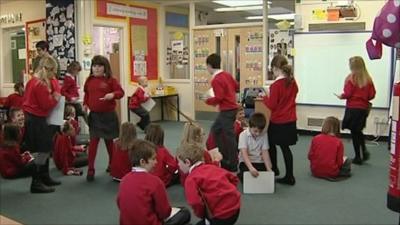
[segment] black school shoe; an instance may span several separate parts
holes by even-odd
[[[362,165],[363,161],[361,158],[357,157],[352,159],[352,163],[358,165]]]
[[[363,152],[363,159],[361,160],[365,161],[368,161],[370,158],[370,153],[366,150],[364,151]]]
[[[280,178],[276,180],[276,182],[281,184],[293,186],[295,185],[296,181],[294,177],[282,177],[284,178]]]

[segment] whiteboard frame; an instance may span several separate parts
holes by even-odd
[[[386,110],[390,109],[391,102],[390,104],[390,102],[392,97],[394,78],[394,70],[396,61],[395,56],[395,49],[391,47],[391,55],[390,76],[388,88],[389,96],[388,102],[389,100],[389,105],[386,107],[374,107],[373,105],[372,109],[382,109]],[[294,32],[293,41],[293,45],[295,50],[296,49],[295,36],[298,35],[302,35],[323,34],[342,34],[371,33],[372,35],[372,31],[315,31],[311,32]],[[296,101],[296,105],[303,106],[316,106],[329,107],[340,108],[344,108],[347,107],[342,105],[328,104],[324,104],[302,103],[297,103]],[[294,56],[293,62],[293,66],[294,72],[296,67],[295,62],[295,58],[298,56]]]

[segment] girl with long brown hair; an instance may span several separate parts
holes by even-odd
[[[295,184],[295,179],[293,173],[293,157],[289,146],[295,145],[297,141],[297,132],[296,123],[297,119],[296,114],[296,104],[295,100],[298,92],[298,87],[294,78],[292,66],[289,65],[286,57],[280,55],[276,55],[271,62],[271,68],[276,80],[270,87],[269,95],[265,96],[264,101],[265,105],[271,110],[271,114],[270,123],[268,129],[268,136],[270,144],[270,148],[269,152],[271,159],[272,166],[276,176],[280,175],[277,163],[276,145],[279,145],[282,151],[286,169],[286,174],[284,177],[277,180],[278,183],[293,185]]]

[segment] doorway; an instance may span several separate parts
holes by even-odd
[[[122,63],[120,55],[121,44],[122,28],[118,27],[94,26],[93,29],[93,55],[100,55],[104,56],[109,60],[111,68],[113,75],[113,77],[117,79],[120,84],[123,77],[120,73],[122,67]],[[118,116],[119,121],[121,121],[121,105],[120,101],[117,101],[116,111]]]
[[[23,27],[14,27],[16,28],[3,29],[3,39],[4,43],[2,47],[3,47],[4,71],[4,75],[3,79],[4,83],[12,83],[23,82],[23,77],[25,73],[26,52],[25,41],[25,32]]]

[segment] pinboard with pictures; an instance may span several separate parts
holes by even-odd
[[[75,52],[76,50],[75,23],[74,0],[46,0],[46,28],[47,40],[49,44],[49,52],[52,56],[58,60],[60,69],[60,79],[65,75],[68,64],[75,60],[76,55]]]

